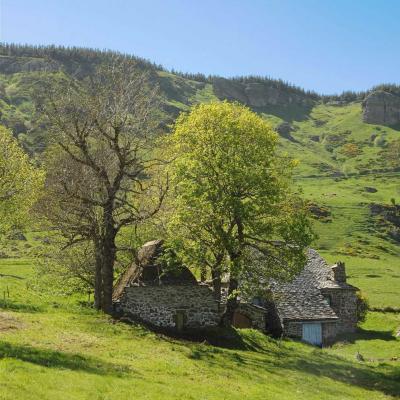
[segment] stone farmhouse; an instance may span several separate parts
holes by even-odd
[[[130,317],[158,328],[182,330],[187,329],[202,329],[217,326],[220,319],[219,303],[215,299],[212,289],[208,285],[199,283],[189,269],[182,267],[177,272],[163,271],[161,264],[157,260],[162,253],[162,240],[155,240],[145,244],[138,252],[138,261],[132,265],[122,276],[115,286],[113,294],[113,300],[116,313]]]
[[[303,271],[290,283],[271,285],[272,296],[269,300],[255,299],[251,302],[241,302],[234,316],[234,326],[241,328],[251,327],[276,336],[282,335],[297,338],[309,343],[320,346],[332,344],[338,334],[355,331],[357,324],[357,288],[347,283],[344,263],[339,263],[331,267],[316,251],[309,249],[308,254],[308,261]],[[143,322],[155,327],[171,330],[198,330],[217,326],[224,310],[224,304],[219,304],[215,299],[212,288],[206,284],[198,282],[190,271],[185,267],[180,268],[178,272],[164,271],[158,259],[162,252],[162,241],[156,240],[145,244],[138,253],[138,259],[121,277],[115,286],[113,296],[115,312]]]
[[[315,345],[328,345],[334,342],[337,335],[344,333],[350,333],[355,331],[357,327],[357,293],[359,289],[346,282],[345,264],[338,263],[331,267],[326,262],[315,250],[309,249],[307,263],[303,270],[292,282],[283,284],[275,284],[271,286],[272,298],[268,301],[257,299],[251,304],[241,305],[237,311],[239,324],[243,327],[247,318],[255,326],[261,327],[265,324],[265,331],[278,336],[282,335],[299,339]]]

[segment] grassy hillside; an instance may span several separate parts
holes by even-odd
[[[400,291],[400,250],[398,242],[391,239],[387,231],[371,213],[371,204],[390,204],[392,200],[400,197],[400,173],[383,167],[380,154],[382,150],[380,138],[389,143],[400,136],[400,132],[390,128],[364,124],[361,120],[361,104],[355,103],[340,107],[321,105],[316,107],[312,112],[309,120],[295,123],[297,129],[292,136],[300,142],[296,145],[306,147],[312,156],[303,151],[293,151],[294,144],[290,146],[291,153],[301,159],[296,181],[303,192],[305,198],[330,211],[330,221],[317,219],[314,225],[319,237],[314,246],[321,251],[331,262],[339,260],[346,261],[351,282],[367,293],[372,307],[400,307],[398,295]],[[341,150],[348,143],[354,143],[359,149],[359,155],[350,157],[343,154]],[[314,162],[316,157],[320,159],[319,163]],[[320,138],[318,142],[314,141],[316,136]],[[332,136],[338,140],[332,141]]]
[[[22,258],[2,260],[0,264],[0,293],[8,289],[10,297],[0,301],[0,400],[37,399],[146,399],[305,399],[391,399],[400,393],[400,376],[399,361],[390,360],[400,353],[400,340],[395,338],[392,329],[400,324],[398,316],[389,315],[390,325],[384,314],[372,313],[354,343],[341,343],[331,349],[322,350],[300,343],[288,340],[278,341],[252,330],[238,331],[224,341],[232,348],[215,347],[206,343],[194,343],[172,339],[151,332],[139,326],[131,326],[114,321],[78,303],[79,298],[49,296],[29,288],[32,271],[31,260]],[[358,348],[370,359],[362,363],[356,361],[355,355]],[[387,331],[379,328],[384,318]]]

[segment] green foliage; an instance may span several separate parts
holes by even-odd
[[[380,135],[379,137],[378,135],[374,141],[374,145],[377,147],[385,147],[386,143],[387,145],[386,139],[384,135]]]
[[[244,106],[224,102],[197,106],[188,114],[182,114],[177,120],[170,142],[170,151],[174,158],[169,169],[174,190],[171,200],[172,213],[169,217],[170,244],[187,259],[188,264],[194,266],[208,265],[212,270],[229,271],[238,277],[254,258],[250,255],[258,252],[264,255],[265,262],[272,276],[282,279],[287,279],[302,266],[304,248],[310,243],[312,236],[309,224],[300,199],[291,193],[290,175],[295,162],[277,152],[277,136],[268,123]]]
[[[367,314],[369,307],[369,302],[367,298],[362,292],[358,291],[357,294],[357,321],[360,322],[365,322]]]
[[[362,152],[357,144],[353,143],[347,143],[341,147],[341,152],[348,157],[355,157],[361,154]]]
[[[93,293],[94,289],[94,280],[95,271],[94,258],[94,251],[90,243],[85,242],[81,242],[71,246],[66,246],[66,241],[61,238],[57,237],[51,243],[35,248],[33,253],[35,256],[35,275],[30,284],[37,290],[51,294]]]
[[[41,189],[44,177],[43,172],[33,166],[28,157],[19,146],[9,131],[0,126],[0,234],[8,231],[14,227],[21,227],[28,223],[28,214],[32,206],[36,201]]]

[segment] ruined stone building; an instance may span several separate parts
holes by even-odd
[[[316,251],[309,249],[308,254],[308,261],[302,272],[290,283],[271,285],[272,296],[269,300],[258,299],[251,303],[241,302],[234,316],[234,326],[241,328],[255,328],[267,333],[297,338],[315,345],[327,345],[333,342],[338,334],[355,331],[357,324],[357,288],[347,283],[344,264],[340,263],[330,267]],[[162,241],[156,240],[145,244],[139,252],[137,261],[122,276],[115,287],[113,298],[116,313],[130,317],[156,327],[177,330],[203,329],[217,326],[224,310],[224,305],[217,302],[210,286],[198,282],[187,267],[181,267],[177,271],[163,270],[159,257],[162,253]]]
[[[176,271],[165,271],[158,258],[162,253],[162,240],[156,240],[147,243],[141,248],[138,254],[138,262],[133,264],[122,276],[114,288],[113,299],[116,313],[125,315],[153,326],[161,328],[181,330],[186,329],[202,329],[216,326],[220,320],[219,305],[215,299],[212,289],[207,285],[199,283],[189,269],[181,267]]]

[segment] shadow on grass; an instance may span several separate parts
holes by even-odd
[[[288,122],[301,121],[307,120],[313,108],[312,104],[303,106],[298,104],[292,104],[285,107],[274,105],[267,105],[264,107],[251,107],[255,112],[275,115],[276,116]]]
[[[114,375],[121,376],[127,373],[132,373],[132,370],[127,366],[108,363],[97,359],[84,356],[77,354],[66,353],[47,349],[42,349],[29,346],[25,346],[17,345],[5,342],[0,342],[0,358],[11,358],[31,363],[45,367],[52,368],[78,370],[90,373],[102,375]]]
[[[373,340],[394,341],[398,340],[394,336],[392,331],[385,331],[369,330],[358,328],[357,332],[340,336],[338,338],[338,342],[342,340],[350,343],[354,343],[358,340]]]
[[[228,368],[242,375],[247,375],[250,379],[263,378],[262,372],[266,371],[272,374],[286,376],[292,372],[329,378],[336,381],[366,389],[379,391],[387,395],[398,396],[400,392],[400,369],[390,364],[382,364],[376,366],[352,362],[335,356],[329,355],[319,349],[309,352],[300,347],[296,348],[288,347],[285,341],[281,343],[276,340],[271,340],[266,348],[260,351],[261,346],[256,343],[252,345],[258,348],[257,352],[228,351],[210,346],[193,346],[188,357],[199,362],[204,362],[223,369]]]
[[[158,334],[159,338],[165,341],[176,344],[182,344],[182,340],[193,343],[198,343],[209,344],[213,346],[225,349],[251,351],[260,351],[265,350],[257,342],[249,338],[244,339],[238,332],[236,329],[227,327],[219,327],[200,330],[201,329],[188,330],[190,329],[178,332],[175,330],[171,330],[156,328],[152,327],[152,331]]]
[[[20,276],[8,274],[1,274],[0,272],[0,277],[7,277],[16,279],[21,280],[25,279],[24,278]]]
[[[193,329],[187,328],[181,331],[177,331],[176,329],[156,326],[137,318],[123,316],[121,317],[117,317],[120,322],[136,327],[147,328],[147,332],[155,333],[160,339],[171,343],[182,344],[182,340],[184,341],[198,343],[206,343],[218,347],[231,349],[250,350],[257,351],[256,344],[252,344],[248,341],[243,340],[243,338],[236,329],[229,327],[219,327],[202,329],[198,328]]]
[[[8,310],[18,312],[31,312],[31,313],[35,312],[39,312],[43,311],[43,308],[41,307],[36,306],[28,304],[17,303],[13,301],[7,300],[0,300],[0,310]]]
[[[390,313],[399,314],[400,312],[400,307],[392,307],[389,306],[385,307],[371,307],[370,306],[369,311],[375,312]]]

